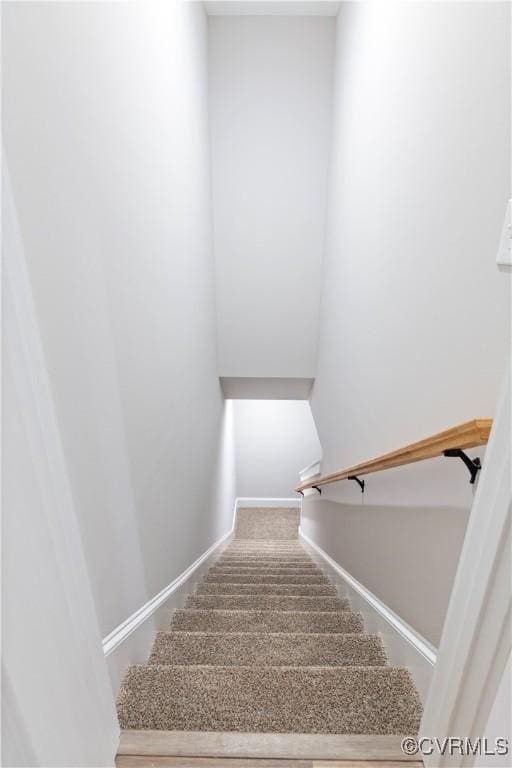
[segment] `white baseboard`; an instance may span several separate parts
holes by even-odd
[[[103,639],[102,643],[104,655],[108,656],[134,631],[164,603],[183,585],[191,578],[199,568],[231,534],[231,530],[222,537],[207,550],[183,572],[160,592],[152,598]]]
[[[319,564],[327,568],[332,579],[350,599],[352,609],[363,614],[366,631],[381,635],[387,654],[389,662],[393,665],[406,667],[411,672],[422,701],[425,703],[437,656],[437,650],[416,631],[396,614],[375,595],[346,571],[312,540],[299,529],[299,535],[317,557]]]
[[[104,638],[102,642],[104,654],[114,695],[116,695],[122,678],[127,667],[131,664],[144,663],[147,659],[157,632],[163,630],[169,625],[173,611],[184,605],[187,596],[193,592],[197,583],[206,573],[221,546],[226,543],[233,534],[237,503],[235,499],[231,529],[219,539],[174,580],[142,606]]]
[[[273,508],[280,507],[301,507],[300,498],[285,498],[249,497],[237,497],[236,502],[236,509],[241,507],[245,508],[250,507],[269,507]]]

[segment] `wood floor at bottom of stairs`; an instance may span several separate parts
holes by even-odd
[[[209,758],[205,757],[199,758],[175,757],[141,756],[131,755],[133,756],[118,756],[116,763],[116,768],[405,768],[423,768],[422,763],[417,762],[389,761],[364,761],[344,760],[340,761],[302,760],[291,760],[228,758]]]
[[[188,731],[127,730],[122,730],[116,764],[117,768],[147,768],[152,765],[156,768],[222,768],[315,768],[362,768],[366,765],[376,768],[416,768],[421,765],[415,758],[405,755],[401,749],[402,736],[382,735],[283,734],[277,733],[214,732]]]

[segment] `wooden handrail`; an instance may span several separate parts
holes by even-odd
[[[294,489],[298,492],[315,487],[329,484],[343,480],[355,475],[363,475],[428,459],[442,456],[446,450],[457,449],[466,449],[487,444],[492,424],[492,418],[481,418],[471,420],[398,449],[353,466],[324,475],[317,475],[309,478]]]

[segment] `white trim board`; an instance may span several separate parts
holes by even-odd
[[[235,505],[236,509],[240,508],[259,507],[279,508],[284,507],[299,507],[301,506],[299,498],[289,498],[255,497],[237,497]]]
[[[343,568],[299,528],[299,536],[321,559],[330,570],[334,582],[345,590],[350,600],[352,609],[363,615],[367,632],[380,634],[385,646],[389,662],[393,665],[406,667],[410,670],[421,698],[425,703],[437,656],[437,651],[433,646],[395,613],[376,596]]]
[[[320,458],[305,467],[299,471],[299,478],[301,482],[321,474],[322,458]]]

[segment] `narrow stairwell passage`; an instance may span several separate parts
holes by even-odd
[[[298,540],[298,509],[243,509],[238,512],[235,537],[217,559],[184,608],[176,611],[168,631],[159,633],[147,663],[129,668],[118,698],[119,719],[123,729],[301,734],[359,734],[404,735],[417,733],[422,708],[411,677],[406,669],[389,666],[380,637],[365,633],[361,616],[351,611],[348,599],[342,596]]]

